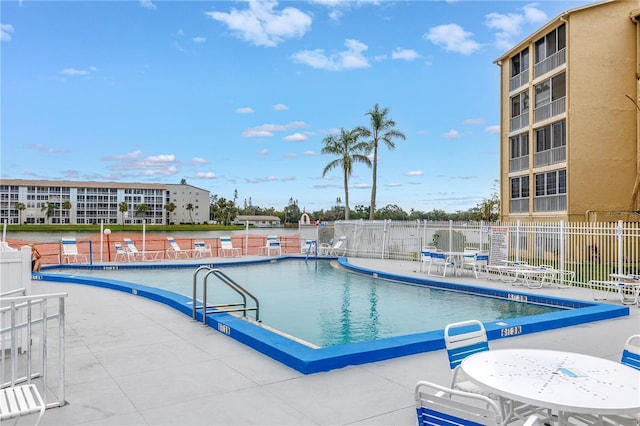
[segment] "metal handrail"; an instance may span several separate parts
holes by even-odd
[[[202,321],[206,326],[206,316],[208,313],[221,312],[243,312],[243,316],[247,317],[247,311],[256,311],[255,317],[256,321],[260,321],[259,316],[259,302],[257,298],[247,290],[219,269],[213,268],[206,266],[200,266],[194,274],[193,289],[193,319],[196,320],[196,309],[198,309],[196,296],[197,278],[198,273],[202,270],[208,270],[203,280],[203,293],[202,306],[203,316]],[[207,306],[207,280],[210,275],[214,275],[222,282],[242,297],[242,303],[227,303]],[[255,302],[255,307],[247,307],[247,296]],[[208,307],[215,308],[215,311],[208,311]]]

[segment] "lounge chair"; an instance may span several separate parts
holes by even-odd
[[[164,251],[144,251],[144,253],[139,251],[131,239],[127,238],[122,238],[125,243],[128,251],[131,257],[131,260],[160,260],[163,256]]]
[[[237,257],[241,255],[241,249],[233,247],[231,237],[227,236],[222,236],[224,237],[220,237],[220,247],[218,250],[218,256],[223,257]]]
[[[114,243],[115,251],[115,257],[114,261],[116,262],[121,261],[130,261],[135,255],[123,247],[121,243],[117,242]]]
[[[88,256],[84,254],[79,254],[76,239],[75,237],[61,237],[62,251],[62,263],[77,263],[81,261],[88,262]]]
[[[191,257],[194,251],[192,250],[181,249],[173,237],[168,236],[167,239],[170,245],[166,252],[168,258],[180,259],[181,258],[186,259]]]
[[[203,241],[194,241],[194,246],[192,254],[195,259],[195,257],[202,258],[211,257],[213,256],[211,246],[207,244]]]
[[[265,246],[261,247],[259,250],[261,254],[268,256],[273,252],[280,256],[282,255],[282,249],[281,244],[277,236],[268,236],[266,242]]]
[[[346,254],[346,236],[341,236],[336,242],[331,249],[330,254],[334,256],[345,256]]]

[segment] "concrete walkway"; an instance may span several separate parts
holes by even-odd
[[[67,292],[66,315],[66,406],[47,410],[41,425],[394,425],[416,425],[412,387],[421,378],[447,385],[450,377],[446,352],[437,351],[310,375],[303,375],[162,304],[129,294],[94,287],[33,281],[33,293]],[[625,339],[632,334],[640,334],[640,308],[631,305],[631,316],[489,342],[492,348],[543,348],[578,352],[619,361]],[[404,275],[419,275],[417,262],[349,259],[354,264]],[[591,290],[544,288],[529,291],[592,301]],[[451,280],[469,283],[503,288],[509,284],[464,278]],[[20,420],[19,424],[27,424],[34,419],[28,417]],[[610,303],[620,304],[618,300],[610,297]]]

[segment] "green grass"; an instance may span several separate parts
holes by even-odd
[[[100,225],[70,225],[25,224],[21,225],[7,225],[7,231],[12,232],[84,232],[91,233],[100,232],[101,228]],[[168,232],[183,231],[218,231],[241,230],[246,228],[242,225],[232,225],[228,226],[220,225],[201,224],[197,225],[185,224],[177,224],[175,225],[146,225],[146,231]],[[103,229],[109,228],[112,232],[142,232],[143,228],[141,224],[125,225],[111,224],[105,225]]]

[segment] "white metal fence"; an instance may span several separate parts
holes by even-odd
[[[536,265],[540,264],[551,265],[562,270],[575,272],[575,285],[583,285],[592,280],[608,280],[611,273],[640,274],[640,222],[521,222],[509,223],[467,222],[387,221],[339,221],[334,224],[334,237],[346,236],[346,256],[419,261],[422,246],[433,245],[444,251],[461,251],[468,247],[491,253],[491,232],[496,227],[507,228],[508,242],[508,258]]]

